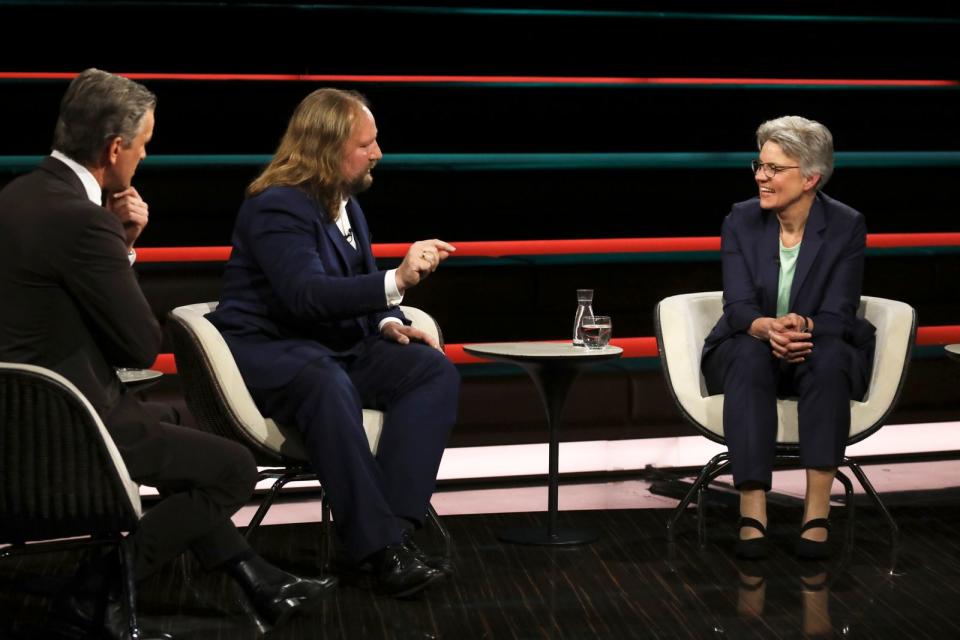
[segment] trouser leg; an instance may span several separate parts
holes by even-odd
[[[249,552],[249,546],[229,519],[251,496],[256,480],[256,469],[251,453],[240,444],[210,434],[179,426],[159,423],[153,427],[160,432],[154,443],[159,461],[148,473],[138,473],[137,469],[130,469],[131,476],[136,482],[157,488],[163,496],[160,502],[149,509],[140,521],[138,529],[128,538],[134,550],[134,571],[137,579],[143,579],[153,573],[164,563],[191,547],[206,568],[213,568],[228,560]]]
[[[798,407],[800,458],[802,466],[813,468],[830,468],[839,466],[843,459],[850,428],[850,400],[862,398],[866,389],[866,379],[862,357],[856,349],[839,338],[824,336],[815,338],[812,352],[803,363],[797,365],[793,373],[793,385],[799,396]]]
[[[709,392],[724,394],[723,422],[725,439],[728,447],[735,486],[757,483],[768,490],[771,486],[778,420],[777,407],[778,360],[772,356],[769,344],[744,334],[739,334],[723,342],[709,353],[702,366]]]
[[[401,345],[384,340],[370,341],[362,354],[348,369],[350,377],[358,391],[364,406],[384,410],[385,418],[377,455],[377,462],[382,472],[384,495],[394,515],[421,525],[435,487],[437,473],[449,434],[456,420],[460,379],[457,370],[441,352],[421,344]]]
[[[360,560],[390,544],[398,543],[402,534],[384,494],[384,477],[370,449],[362,423],[362,408],[360,398],[349,377],[339,362],[331,358],[324,358],[309,364],[287,385],[274,389],[250,389],[262,412],[281,423],[295,424],[302,434],[312,468],[320,479],[330,503],[337,532],[349,556],[355,560]]]

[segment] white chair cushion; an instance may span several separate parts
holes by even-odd
[[[722,313],[722,291],[672,295],[659,303],[658,312],[662,341],[662,356],[670,383],[678,402],[689,418],[707,430],[723,437],[723,395],[708,396],[700,367],[700,358],[704,340]],[[863,295],[859,312],[878,329],[872,376],[863,402],[851,401],[851,437],[871,428],[882,419],[894,401],[909,351],[914,317],[912,307],[902,302]],[[778,424],[777,443],[798,443],[797,401],[793,399],[780,399],[777,404]]]
[[[308,457],[301,436],[295,427],[279,424],[269,418],[264,418],[259,411],[244,382],[230,350],[219,331],[204,317],[218,307],[216,302],[204,302],[176,308],[171,312],[191,330],[208,358],[214,376],[221,386],[225,399],[241,426],[253,439],[269,449],[283,454],[296,460],[307,461]],[[364,408],[362,420],[371,452],[377,453],[384,420],[384,412]],[[434,336],[439,337],[436,325],[430,316],[417,308],[404,306],[400,308],[414,326]]]

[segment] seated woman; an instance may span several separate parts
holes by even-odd
[[[833,170],[833,135],[823,124],[797,116],[787,116],[764,122],[756,132],[760,157],[752,163],[759,196],[734,205],[722,226],[723,314],[704,343],[702,368],[710,394],[724,393],[723,421],[735,485],[740,493],[740,528],[736,554],[753,559],[765,556],[766,511],[765,492],[770,489],[778,423],[777,397],[798,396],[800,463],[806,470],[807,483],[803,521],[795,552],[806,559],[827,557],[829,495],[836,468],[842,462],[850,424],[849,400],[863,398],[869,381],[875,341],[873,325],[857,316],[862,280],[866,231],[863,214],[821,193]]]

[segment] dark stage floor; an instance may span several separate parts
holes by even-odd
[[[884,521],[868,502],[857,503],[853,540],[826,563],[802,563],[789,550],[800,515],[799,501],[782,494],[773,498],[770,508],[774,552],[765,562],[740,565],[731,558],[735,516],[734,495],[720,491],[710,493],[707,546],[698,548],[692,512],[684,518],[680,537],[672,550],[667,542],[664,527],[669,510],[661,508],[575,511],[560,513],[561,525],[600,527],[602,535],[594,544],[569,548],[524,547],[499,543],[494,532],[500,527],[542,523],[544,515],[516,513],[446,516],[445,521],[455,539],[456,578],[431,589],[417,600],[399,601],[344,585],[313,610],[270,634],[273,639],[336,638],[491,638],[794,638],[819,637],[940,639],[960,636],[960,490],[941,489],[884,494],[903,533],[894,573],[888,573],[893,559]],[[139,609],[148,625],[162,627],[179,638],[238,640],[260,637],[227,581],[214,574],[204,574],[191,560],[171,567],[142,586]],[[0,638],[41,638],[50,594],[78,561],[75,551],[7,559],[0,566]],[[315,574],[320,528],[315,522],[263,527],[255,544],[265,556],[296,573]],[[653,481],[651,492],[674,495],[683,484],[667,478]],[[834,508],[834,542],[843,539],[847,521],[843,506]],[[611,483],[596,486],[609,496]]]

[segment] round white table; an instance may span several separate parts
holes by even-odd
[[[569,388],[582,370],[597,363],[618,358],[622,355],[622,347],[608,346],[601,349],[589,349],[566,343],[528,342],[509,342],[464,345],[464,351],[472,355],[486,359],[519,365],[530,375],[544,404],[549,432],[548,511],[548,523],[546,529],[516,528],[503,529],[496,534],[501,541],[525,544],[552,545],[571,545],[591,542],[599,537],[597,529],[558,529],[557,524],[558,504],[559,450],[558,427]]]
[[[960,361],[960,343],[954,344],[945,345],[944,348],[949,358],[955,360]]]

